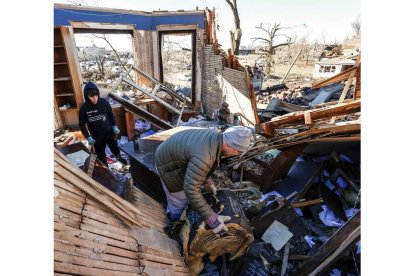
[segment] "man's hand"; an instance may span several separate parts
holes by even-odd
[[[231,217],[227,216],[220,216],[215,213],[213,213],[206,221],[207,224],[213,229],[213,233],[220,237],[221,236],[228,231],[228,229],[224,222],[226,222],[231,220]]]
[[[91,137],[93,136],[89,136],[87,139],[87,140],[89,144],[90,146],[91,144],[91,146],[95,144],[97,142]]]
[[[209,177],[210,178],[207,178],[203,185],[204,185],[205,190],[208,192],[210,192],[214,194],[215,195],[217,195],[217,189],[215,185],[213,180]]]
[[[116,134],[120,133],[120,131],[118,127],[117,126],[113,126],[113,130],[114,134]]]

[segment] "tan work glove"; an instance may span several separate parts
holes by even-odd
[[[210,178],[207,178],[203,185],[206,191],[212,193],[214,194],[212,195],[217,195],[217,189],[215,185],[213,180],[209,177]]]

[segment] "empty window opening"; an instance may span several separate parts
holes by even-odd
[[[192,101],[194,101],[194,72],[195,50],[194,52],[195,44],[195,36],[194,32],[160,32],[159,35],[161,63],[160,70],[162,82],[174,91],[189,98]]]
[[[100,31],[96,33],[90,32],[89,33],[83,32],[77,33],[75,28],[74,35],[82,78],[84,84],[91,81],[97,84],[104,96],[111,91],[113,85],[120,76],[127,71],[130,67],[134,65],[132,34],[124,33],[107,33]],[[133,73],[129,73],[132,80],[133,78]]]

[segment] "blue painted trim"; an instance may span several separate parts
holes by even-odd
[[[134,24],[136,30],[155,30],[157,25],[182,24],[196,24],[200,30],[204,27],[204,14],[196,15],[165,15],[161,16],[157,15],[143,15],[129,14],[105,12],[77,10],[54,8],[54,26],[68,26],[70,25],[69,21],[85,21],[103,23],[126,24]]]

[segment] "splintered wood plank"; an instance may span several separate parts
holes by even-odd
[[[298,208],[307,206],[317,204],[323,203],[323,199],[321,198],[317,198],[319,199],[307,200],[308,201],[295,202],[291,204],[293,208]]]
[[[151,218],[153,218],[159,222],[161,223],[161,222],[163,223],[166,218],[166,214],[157,210],[153,210],[148,208],[147,206],[143,205],[137,205],[137,208],[140,208],[142,211],[142,213]]]
[[[119,241],[128,243],[133,244],[137,242],[132,238],[126,235],[125,236],[120,234],[109,231],[104,227],[100,227],[96,225],[92,225],[83,223],[81,225],[81,230],[88,231],[88,232],[111,238]]]
[[[106,231],[112,232],[118,236],[126,236],[126,238],[129,234],[127,229],[118,227],[113,225],[107,224],[87,217],[83,217],[82,224],[86,224],[95,227],[99,229],[103,229]]]
[[[350,87],[353,82],[354,76],[355,78],[356,70],[355,70],[353,71],[352,71],[341,94],[339,100],[338,99],[338,104],[342,103],[343,102]],[[335,122],[336,118],[336,116],[333,116],[331,119],[330,123],[333,124]]]
[[[66,182],[66,180],[62,177],[56,174],[54,174],[54,179],[62,182]]]
[[[163,221],[161,222],[157,220],[153,217],[149,216],[146,214],[142,214],[141,219],[144,227],[144,223],[145,225],[146,223],[147,227],[155,227],[159,229],[160,229],[164,228],[165,224],[165,222]]]
[[[90,204],[91,202],[90,198],[87,198],[85,207],[84,209],[91,212],[96,213],[97,215],[104,216],[108,216],[110,219],[120,221],[122,220],[114,213],[109,208],[105,207],[102,205],[97,206],[97,205]],[[105,208],[100,208],[103,207]]]
[[[71,245],[62,243],[55,243],[54,250],[57,251],[63,252],[67,254],[74,255],[94,259],[123,264],[138,267],[139,263],[137,258],[134,259],[108,254],[105,252],[100,252],[96,250],[84,247],[76,246]]]
[[[153,255],[162,257],[170,259],[173,259],[178,261],[182,261],[183,260],[181,255],[171,253],[162,251],[156,249],[141,245],[139,245],[139,252],[146,253]]]
[[[309,111],[305,111],[304,114],[304,120],[306,125],[311,125],[312,123],[311,113]]]
[[[54,202],[55,208],[58,207],[62,209],[65,209],[77,214],[81,214],[81,213],[83,206],[81,203],[77,203],[71,202],[60,197],[58,197],[54,199]]]
[[[81,204],[83,205],[85,201],[85,196],[87,195],[82,196],[75,194],[64,189],[62,189],[58,187],[55,188],[55,189],[58,193],[58,195],[54,198],[59,198],[65,200],[66,200],[75,204]]]
[[[141,204],[148,205],[150,204],[153,209],[163,211],[164,209],[162,204],[158,202],[154,199],[147,195],[143,192],[138,189],[139,188],[133,187],[133,191],[135,200]],[[148,202],[148,204],[143,203],[145,202]]]
[[[148,260],[142,259],[144,260],[140,260],[141,266],[142,264],[145,268],[146,269],[148,267],[153,267],[158,268],[165,269],[171,272],[171,273],[180,272],[186,272],[188,271],[187,268],[180,266],[178,266],[154,262]],[[166,275],[170,275],[172,274],[168,274]]]
[[[61,233],[72,237],[74,236],[85,240],[91,242],[98,242],[102,244],[108,245],[112,247],[111,254],[116,254],[122,256],[133,258],[136,253],[137,249],[137,245],[136,241],[133,243],[127,243],[107,237],[85,231],[64,225],[55,223],[54,226],[55,233]],[[77,242],[83,242],[82,240]],[[113,251],[114,248],[117,251]]]
[[[159,256],[146,253],[138,253],[140,259],[144,259],[146,260],[155,262],[160,263],[174,265],[178,266],[185,267],[185,265],[182,260],[178,260],[162,257]]]
[[[55,209],[54,216],[54,222],[58,223],[62,223],[69,226],[76,228],[78,228],[80,227],[81,217],[80,215],[61,209]]]
[[[55,261],[54,264],[54,271],[79,275],[90,275],[111,276],[136,276],[138,272],[127,272],[111,270],[99,268],[86,267],[81,265],[72,264]]]
[[[55,179],[54,181],[54,185],[82,197],[86,197],[84,196],[87,194],[82,191],[77,187],[72,184],[69,183],[65,180],[63,181]],[[56,177],[56,174],[55,175]]]
[[[152,218],[156,219],[159,222],[164,223],[166,219],[166,213],[158,210],[150,209],[148,206],[140,204],[136,204],[137,208],[141,210],[143,214],[144,214],[149,217]]]
[[[104,261],[94,260],[87,258],[82,257],[73,255],[71,255],[58,251],[54,251],[54,257],[55,261],[61,261],[66,263],[70,263],[89,267],[100,268],[110,270],[120,271],[127,272],[138,272],[138,268],[137,267],[120,264],[110,263]]]
[[[57,163],[66,170],[69,174],[64,174],[63,176],[68,176],[76,181],[71,183],[77,186],[78,182],[81,182],[81,184],[89,184],[88,188],[92,187],[97,190],[95,193],[91,193],[91,195],[96,194],[97,191],[103,193],[108,197],[112,199],[114,204],[119,207],[127,210],[131,212],[135,212],[139,214],[139,210],[137,210],[135,206],[121,198],[116,194],[107,189],[84,173],[82,170],[69,164],[67,157],[60,152],[55,148],[55,168],[58,167],[56,163]],[[85,185],[81,185],[82,189],[85,188]],[[107,203],[101,201],[103,204]]]
[[[95,251],[103,252],[107,254],[117,255],[117,256],[130,258],[131,259],[137,259],[138,257],[137,252],[131,251],[127,249],[118,248],[108,244],[103,243],[100,241],[93,241],[86,239],[58,232],[54,232],[55,238],[55,244],[60,243],[69,244],[83,247],[88,248]]]
[[[354,101],[340,104],[332,106],[324,107],[307,111],[311,114],[313,120],[327,118],[334,116],[359,112],[361,103],[359,99]],[[274,128],[279,127],[290,124],[297,123],[304,123],[304,111],[299,111],[273,118],[271,121],[259,124],[262,130],[266,127]]]
[[[109,216],[105,216],[89,210],[90,209],[85,209],[89,206],[86,206],[83,211],[83,216],[86,217],[99,221],[103,223],[110,224],[108,225],[115,226],[126,230],[129,228],[123,222],[113,217]]]
[[[72,208],[73,210],[73,212],[78,213],[80,214],[82,209],[84,205],[83,202],[77,201],[67,197],[67,196],[60,194],[54,199],[54,205],[59,207],[62,208]]]
[[[63,176],[71,182],[71,183],[76,185],[93,197],[98,200],[105,204],[107,207],[113,211],[122,219],[129,225],[136,224],[140,225],[136,218],[131,217],[130,213],[120,207],[116,205],[112,202],[110,196],[109,198],[107,193],[106,195],[98,190],[104,188],[102,187],[97,190],[92,186],[87,185],[84,181],[75,174],[72,173],[65,168],[55,163],[55,172]],[[69,166],[71,165],[66,165]]]

